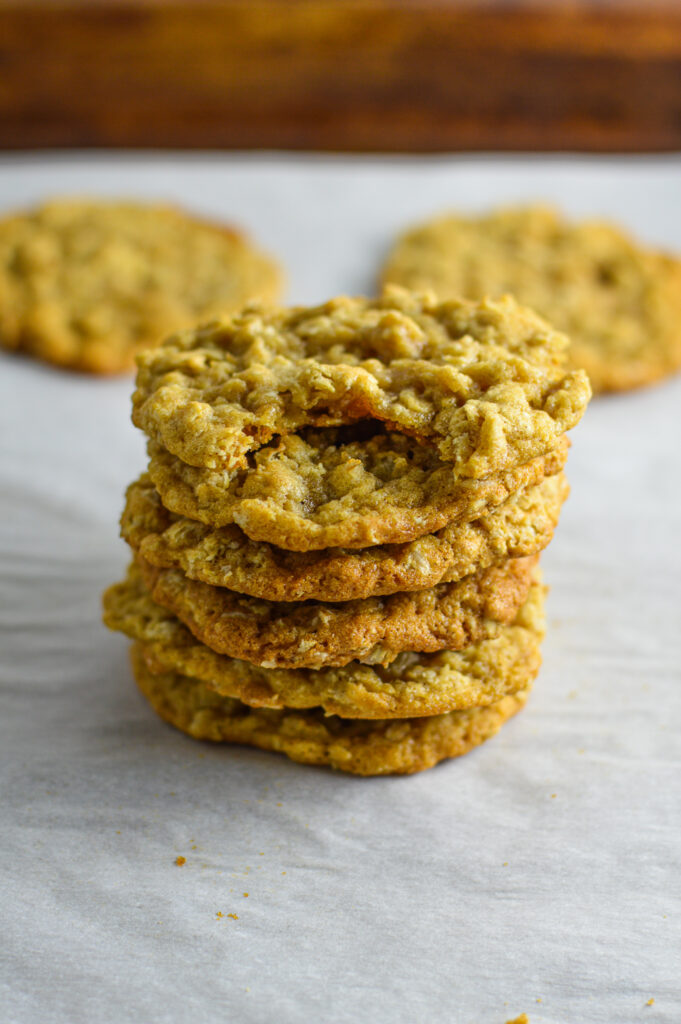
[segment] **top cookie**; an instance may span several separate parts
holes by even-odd
[[[254,299],[275,300],[280,290],[280,273],[274,262],[251,246],[242,235],[226,227],[196,219],[173,207],[140,203],[74,199],[53,201],[28,212],[15,214],[0,221],[0,342],[5,348],[20,350],[58,365],[96,373],[116,373],[132,368],[137,349],[156,344],[171,332],[237,308]]]
[[[621,390],[649,384],[681,367],[681,262],[663,254],[643,249],[616,226],[597,221],[570,224],[551,208],[534,206],[503,209],[481,217],[443,216],[409,230],[396,243],[382,271],[382,280],[417,289],[432,288],[439,296],[464,295],[472,299],[511,293],[534,309],[570,338],[569,363],[587,370],[595,392]]]
[[[434,297],[392,289],[376,300],[339,298],[312,309],[249,309],[213,324],[169,338],[160,349],[140,355],[137,389],[133,397],[133,421],[155,441],[190,466],[228,471],[246,467],[248,457],[277,435],[291,434],[307,426],[333,426],[374,418],[394,430],[431,445],[460,477],[481,478],[530,460],[554,447],[558,436],[578,422],[591,394],[584,372],[563,373],[566,339],[542,320],[507,297],[498,302],[436,301]]]

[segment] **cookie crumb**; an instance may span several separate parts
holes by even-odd
[[[186,862],[186,858],[183,856],[177,856],[175,860],[175,864],[178,866],[183,866]]]
[[[238,915],[235,914],[235,913],[231,913],[227,915],[227,917],[234,920],[238,920]]]
[[[655,1000],[651,997],[646,1003],[645,1005],[647,1006],[651,1006],[654,1005]]]
[[[244,892],[243,895],[244,897],[248,897],[249,895],[249,893],[248,892]]]
[[[523,1013],[516,1018],[515,1018],[506,1022],[506,1024],[529,1024],[529,1019],[527,1014]]]

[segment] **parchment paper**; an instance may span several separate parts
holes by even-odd
[[[679,837],[681,822],[681,379],[644,392],[597,400],[575,434],[568,469],[573,492],[543,566],[551,590],[544,666],[527,710],[475,753],[414,777],[363,780],[296,765],[274,755],[198,744],[161,723],[136,692],[127,666],[127,641],[100,626],[99,592],[122,574],[127,556],[116,527],[125,486],[144,467],[143,438],[129,423],[130,379],[94,380],[0,355],[0,749],[3,801],[0,835],[0,1019],[13,1024],[159,1022],[500,1024],[525,1011],[533,1024],[655,1024],[681,1021]],[[649,241],[681,249],[681,159],[485,159],[363,160],[278,157],[104,157],[0,160],[0,206],[3,210],[50,194],[80,192],[171,198],[245,225],[288,266],[291,301],[316,301],[340,292],[371,292],[377,267],[395,230],[447,207],[474,208],[524,198],[553,199],[573,213],[616,216]]]

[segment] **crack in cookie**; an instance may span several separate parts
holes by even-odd
[[[363,548],[379,544],[405,542],[439,530],[450,524],[470,521],[505,501],[514,491],[563,466],[567,454],[568,438],[560,437],[551,451],[541,458],[480,480],[458,478],[430,446],[421,446],[400,433],[380,431],[362,441],[348,440],[348,431],[326,427],[280,438],[277,443],[264,446],[252,459],[252,468],[235,472],[201,469],[188,465],[153,442],[149,442],[149,474],[167,510],[218,528],[234,522],[249,538],[294,551],[308,551],[334,547]]]
[[[563,371],[567,339],[508,296],[498,302],[436,301],[434,297],[392,289],[376,300],[337,298],[316,308],[248,309],[221,322],[174,335],[158,349],[140,355],[136,390],[133,396],[133,421],[157,444],[189,466],[226,472],[245,468],[248,456],[276,437],[285,437],[308,427],[336,426],[370,418],[433,449],[457,477],[478,479],[515,467],[553,449],[560,435],[578,423],[591,394],[585,373]]]

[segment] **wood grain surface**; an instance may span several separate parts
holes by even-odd
[[[655,0],[548,0],[529,2],[433,0],[75,0],[0,0],[0,147],[7,149],[43,147],[89,147],[274,148],[377,151],[519,150],[665,150],[681,148],[681,3]]]

